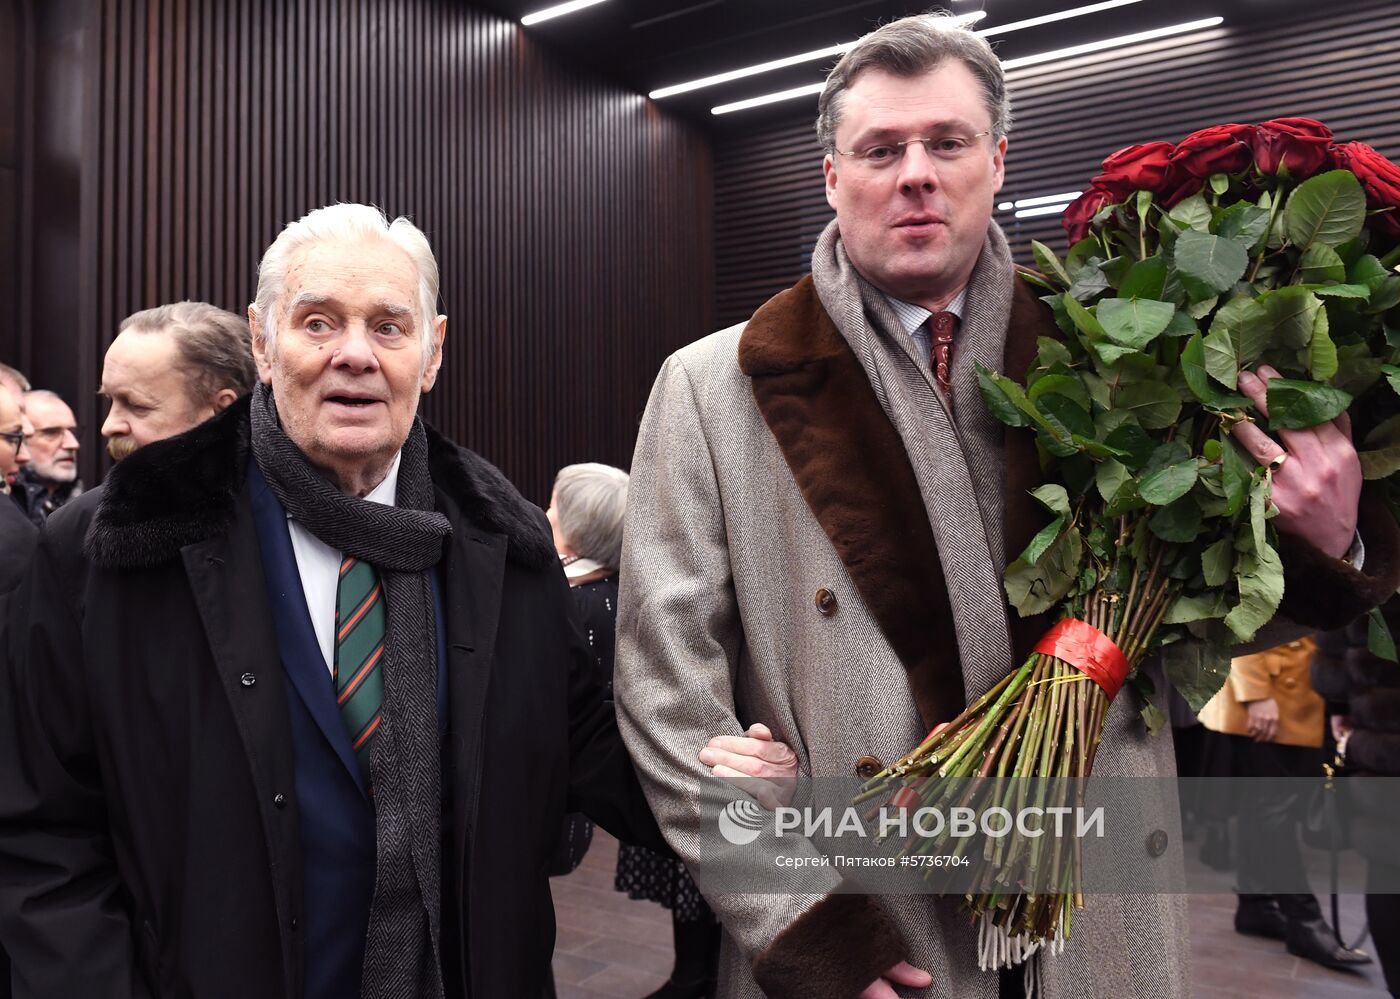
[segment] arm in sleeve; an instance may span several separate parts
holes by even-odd
[[[744,794],[713,777],[696,756],[713,735],[743,733],[736,711],[734,688],[743,645],[743,627],[734,590],[723,509],[713,460],[690,375],[678,357],[670,358],[659,375],[643,418],[633,463],[625,530],[614,685],[621,727],[663,831],[694,876],[728,931],[750,958],[756,980],[771,999],[850,999],[909,953],[905,941],[881,903],[868,895],[834,893],[842,880],[828,868],[819,868],[800,878],[779,878],[759,841],[741,849],[727,849],[716,828],[720,808]],[[783,852],[817,854],[807,840],[786,838]],[[763,878],[764,895],[734,884],[737,867],[755,884]]]
[[[1239,656],[1232,660],[1228,681],[1231,693],[1235,701],[1242,704],[1264,699],[1273,696],[1273,683],[1268,664],[1268,653],[1256,653],[1251,655]]]
[[[0,936],[11,958],[14,994],[18,999],[82,996],[92,999],[150,999],[151,993],[138,968],[132,927],[125,906],[109,833],[87,695],[82,682],[81,622],[74,593],[84,569],[76,553],[80,540],[45,527],[28,578],[11,597],[0,654],[0,800]],[[72,545],[73,558],[57,551]]]

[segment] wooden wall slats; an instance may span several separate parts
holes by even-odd
[[[1400,161],[1400,6],[1372,1],[1329,6],[1324,17],[1294,17],[1261,24],[1226,23],[1218,29],[1007,73],[1015,116],[1000,202],[1083,189],[1106,154],[1134,142],[1177,139],[1207,124],[1300,115],[1326,120],[1342,142],[1360,138]],[[806,273],[814,244],[832,214],[825,202],[820,169],[821,153],[813,133],[816,99],[798,101],[782,113],[755,116],[753,128],[729,133],[715,145],[716,321],[722,325],[744,320],[759,304]],[[1058,215],[1016,220],[1011,212],[996,212],[1019,259],[1028,262],[1032,238],[1062,250],[1065,242]]]
[[[61,263],[95,290],[87,307],[35,290],[34,314],[69,317],[62,329],[30,332],[31,375],[65,393],[89,397],[97,384],[79,384],[79,367],[95,372],[120,320],[133,311],[182,298],[203,299],[241,313],[253,295],[258,256],[288,220],[335,201],[367,201],[415,219],[438,253],[449,331],[441,379],[424,404],[425,416],[496,463],[534,500],[545,503],[556,468],[582,459],[628,465],[640,412],[664,356],[713,328],[712,159],[702,133],[623,89],[562,67],[515,25],[452,0],[63,0],[87,7],[94,100],[89,108],[37,110],[86,116],[96,136],[75,169],[94,206],[91,230],[69,237],[62,220],[46,219],[33,230],[39,260]],[[84,431],[85,477],[93,478],[100,446],[94,417]]]

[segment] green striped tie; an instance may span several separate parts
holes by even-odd
[[[377,572],[369,563],[347,556],[341,562],[336,604],[336,639],[333,676],[338,705],[366,784],[370,782],[370,756],[375,733],[380,723],[383,703],[383,680],[381,667],[386,635],[386,603],[382,585]]]

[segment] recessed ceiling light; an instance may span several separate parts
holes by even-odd
[[[1069,205],[1069,202],[1061,203],[1017,210],[1014,217],[1018,219],[1049,215],[1062,214]]]
[[[1107,10],[1144,1],[1142,0],[1104,0],[1090,5],[1073,8],[981,29],[976,33],[985,37],[990,37],[1081,16],[1085,16]]]
[[[1106,49],[1217,26],[1223,23],[1223,17],[1216,16],[1102,40],[1028,56],[1005,60],[1002,64],[1004,70],[1010,70],[1076,56]]]
[[[818,94],[825,88],[825,81],[810,85],[743,100],[728,104],[717,106],[711,109],[712,115],[720,115],[804,96]]]
[[[997,208],[1001,211],[1007,211],[1011,210],[1016,206],[1011,202],[1003,202],[998,204]]]
[[[527,26],[568,14],[603,2],[603,0],[571,0],[563,3],[528,14],[522,17],[520,23]]]
[[[804,63],[841,55],[853,47],[858,39],[831,46],[714,75],[689,82],[660,88],[649,93],[649,97],[657,100],[755,75]],[[959,25],[965,27],[978,22],[987,16],[985,11],[977,11],[950,19]]]

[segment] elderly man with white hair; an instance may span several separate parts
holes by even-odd
[[[97,503],[84,496],[53,514],[11,618],[13,664],[0,689],[7,766],[0,775],[0,935],[12,954],[18,996],[276,998],[539,996],[550,961],[554,920],[545,870],[566,808],[584,811],[620,837],[662,845],[579,636],[546,519],[488,462],[430,430],[415,413],[439,374],[447,319],[437,313],[438,267],[423,232],[370,206],[335,205],[288,225],[264,255],[249,319],[260,379],[254,393],[190,432],[146,445],[115,467]]]

